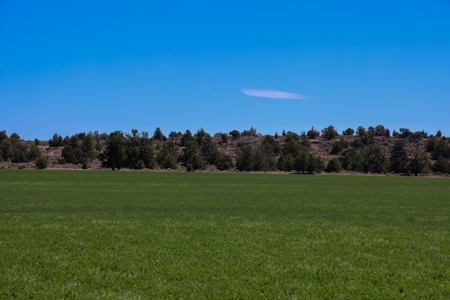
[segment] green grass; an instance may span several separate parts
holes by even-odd
[[[237,298],[246,299],[401,298],[450,298],[450,179],[397,177],[278,175],[256,174],[134,172],[0,170],[0,298],[79,299],[131,299],[164,298],[187,299]]]

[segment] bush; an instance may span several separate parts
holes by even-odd
[[[192,166],[193,170],[204,170],[206,169],[206,165],[202,158],[197,154],[194,154],[189,160],[187,164],[189,164]]]
[[[190,163],[186,165],[186,171],[189,172],[193,172],[193,168],[192,163],[191,165]]]
[[[83,162],[82,167],[82,169],[88,169],[89,167],[90,166],[86,163],[88,162]]]
[[[225,133],[221,133],[220,135],[222,143],[227,144],[229,139],[229,135]]]
[[[49,163],[48,159],[42,156],[40,156],[36,159],[35,163],[37,168],[40,169],[44,169],[48,167]]]
[[[332,147],[331,154],[337,154],[339,153],[343,150],[348,147],[348,142],[341,138],[340,140],[333,143]]]
[[[228,170],[233,168],[233,165],[232,160],[230,156],[224,154],[220,154],[217,158],[215,162],[215,164],[218,170]]]
[[[136,164],[136,169],[141,170],[145,168],[145,164],[143,160],[139,160]]]
[[[326,170],[326,172],[336,172],[338,173],[342,171],[342,166],[340,160],[337,158],[332,158],[328,163]]]

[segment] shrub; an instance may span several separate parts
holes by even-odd
[[[83,162],[82,167],[82,169],[88,169],[89,167],[90,166],[86,163],[88,162]]]
[[[338,173],[342,171],[342,167],[341,163],[339,159],[335,157],[336,158],[331,159],[328,163],[326,170],[326,172],[336,172]]]
[[[220,135],[222,143],[227,144],[229,139],[229,135],[225,133],[220,133]]]
[[[215,164],[218,170],[228,170],[233,168],[233,165],[232,160],[230,156],[224,154],[220,154],[217,158],[215,162]]]
[[[141,170],[145,168],[145,164],[143,160],[139,160],[136,164],[136,169]]]
[[[193,168],[192,163],[191,165],[190,163],[186,165],[186,171],[189,172],[193,172]]]
[[[197,169],[204,170],[206,169],[206,165],[202,158],[197,154],[194,154],[189,160],[187,164],[189,164],[191,165],[193,170],[199,170]]]
[[[340,140],[333,143],[332,147],[331,154],[337,154],[339,153],[343,150],[348,147],[348,142],[341,138]]]
[[[35,163],[37,168],[40,169],[44,169],[48,167],[49,163],[48,159],[42,156],[40,156],[36,159]]]

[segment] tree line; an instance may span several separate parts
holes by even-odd
[[[79,133],[64,138],[56,133],[48,141],[48,146],[52,148],[62,147],[61,155],[58,164],[80,164],[86,169],[93,160],[100,160],[103,167],[114,170],[123,168],[136,169],[153,169],[157,167],[164,169],[177,169],[180,164],[188,171],[203,170],[213,165],[219,170],[260,171],[294,171],[303,173],[352,171],[370,173],[385,173],[418,174],[431,172],[450,173],[450,141],[438,130],[434,136],[422,131],[413,132],[406,128],[391,131],[383,126],[348,128],[340,133],[331,125],[319,131],[313,127],[309,130],[298,133],[283,130],[281,134],[265,135],[258,134],[255,127],[243,131],[233,130],[227,133],[220,132],[212,136],[201,128],[194,134],[188,129],[184,133],[172,131],[167,138],[158,126],[151,137],[147,131],[140,132],[133,128],[130,133],[115,131],[108,134],[99,132]],[[0,131],[0,162],[7,161],[15,163],[35,161],[38,168],[46,168],[49,162],[39,151],[40,141],[36,139],[33,143],[24,143],[16,132],[8,136],[6,131]],[[327,159],[315,152],[310,141],[326,141],[331,144],[328,154],[333,158]],[[233,157],[219,150],[219,146],[226,146],[233,142],[237,143]],[[394,140],[387,152],[378,143],[382,139]],[[415,141],[424,141],[422,148],[414,146]],[[260,141],[255,145],[254,140]]]

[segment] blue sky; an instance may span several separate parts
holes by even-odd
[[[340,131],[348,127],[383,125],[391,130],[403,127],[435,133],[439,128],[446,136],[450,134],[450,1],[270,1],[136,1],[130,4],[122,1],[41,1],[1,0],[0,7],[0,129],[19,133],[24,139],[48,139],[56,132],[64,136],[89,131],[110,132],[116,130],[129,132],[134,128],[152,133],[158,125],[165,132],[204,129],[210,133],[247,129],[254,125],[261,134],[280,132],[284,129],[299,132],[313,127],[320,129],[332,124]],[[293,95],[298,97],[265,98],[260,95]],[[243,92],[257,89],[256,97]]]

